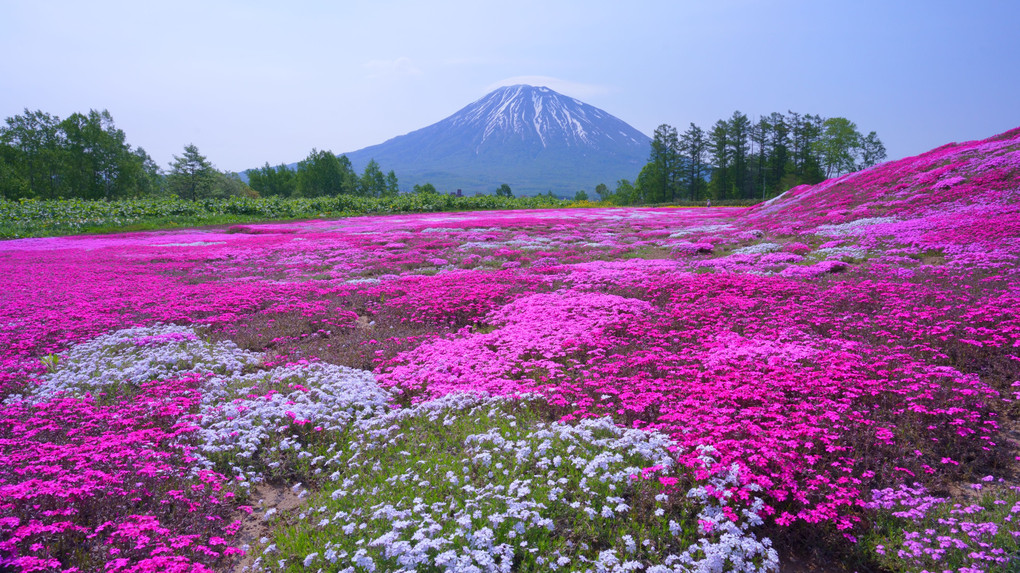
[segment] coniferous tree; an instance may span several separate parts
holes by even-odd
[[[726,120],[717,120],[709,134],[709,148],[712,158],[712,177],[709,185],[711,197],[721,200],[732,198],[731,155],[730,146],[728,142],[729,132]]]
[[[749,177],[747,160],[748,152],[748,143],[750,132],[750,122],[747,116],[736,110],[726,124],[727,136],[727,144],[729,148],[732,166],[731,171],[732,190],[730,196],[737,198],[749,198]]]
[[[645,200],[654,203],[676,200],[683,174],[680,159],[680,145],[676,128],[667,124],[662,124],[655,131],[651,146],[651,151],[648,164],[638,179],[638,185]]]
[[[342,175],[341,194],[357,195],[360,191],[360,179],[354,169],[349,159],[345,154],[338,157]]]
[[[202,155],[194,144],[185,145],[183,156],[174,155],[174,160],[170,165],[171,169],[166,181],[171,192],[182,198],[194,200],[203,197],[210,196],[216,181],[216,172],[209,161]]]
[[[767,147],[768,152],[766,182],[769,195],[774,195],[786,189],[780,190],[781,182],[788,171],[792,171],[792,165],[790,165],[789,140],[789,127],[783,114],[774,111],[769,117],[769,123],[770,129]]]
[[[399,184],[398,179],[394,171],[392,170],[387,172],[385,185],[386,185],[385,195],[390,196],[396,196],[399,192]]]
[[[372,197],[380,197],[385,195],[387,187],[385,177],[376,161],[372,158],[366,166],[360,180],[360,187],[361,195]]]
[[[708,140],[704,131],[692,122],[689,127],[682,135],[680,141],[681,154],[684,161],[686,170],[687,196],[690,201],[697,201],[701,199],[706,189],[705,172],[705,161],[708,148]]]
[[[750,140],[752,144],[751,152],[753,159],[750,163],[752,167],[749,171],[749,188],[752,197],[764,199],[766,193],[765,186],[765,174],[767,159],[766,145],[771,135],[772,126],[765,116],[760,116],[758,121],[750,125]]]

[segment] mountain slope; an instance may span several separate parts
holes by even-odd
[[[500,88],[437,123],[379,144],[346,154],[356,169],[362,169],[373,158],[385,169],[396,172],[404,189],[429,181],[443,191],[461,189],[466,193],[491,192],[502,183],[508,183],[517,195],[552,192],[571,195],[581,188],[591,192],[599,182],[612,186],[621,178],[634,180],[648,157],[650,139],[623,121],[602,110],[544,87],[518,85]]]

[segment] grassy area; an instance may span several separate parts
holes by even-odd
[[[379,198],[344,195],[332,197],[302,198],[241,198],[186,200],[174,197],[152,197],[111,201],[95,201],[78,199],[60,200],[0,200],[0,239],[110,233],[309,219],[409,213],[574,207],[581,208],[615,206],[605,202],[561,200],[542,195],[531,197],[510,197],[484,196],[458,197],[446,195],[403,195]],[[682,201],[668,204],[646,205],[650,207],[704,207],[704,202]],[[733,200],[716,202],[715,206],[751,206],[755,201]]]
[[[445,195],[406,195],[378,198],[343,195],[332,197],[304,198],[241,198],[186,200],[173,197],[153,197],[113,201],[61,200],[0,200],[0,239],[106,233],[287,220],[346,217],[370,214],[392,214],[427,212],[564,207],[570,202],[544,196],[511,198],[490,196],[470,197],[457,197]]]

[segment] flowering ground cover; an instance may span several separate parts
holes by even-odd
[[[28,239],[0,242],[0,563],[25,571],[267,570],[380,571],[398,570],[769,571],[782,562],[771,543],[788,552],[819,546],[866,569],[1011,571],[1020,560],[1016,435],[1020,378],[1020,129],[983,141],[956,144],[786,194],[754,208],[571,209],[417,214],[235,226],[221,229]],[[294,487],[295,510],[276,509],[264,502],[266,487]]]

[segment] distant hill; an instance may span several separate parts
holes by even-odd
[[[502,183],[508,183],[516,195],[531,195],[548,191],[561,195],[572,195],[581,188],[591,193],[599,182],[612,188],[619,179],[635,179],[648,158],[650,138],[618,118],[602,110],[544,87],[516,85],[497,89],[440,122],[373,146],[346,153],[356,170],[361,171],[372,158],[386,171],[393,169],[399,177],[401,189],[409,189],[415,184],[430,182],[441,191],[463,190],[466,195],[481,192],[491,193]]]

